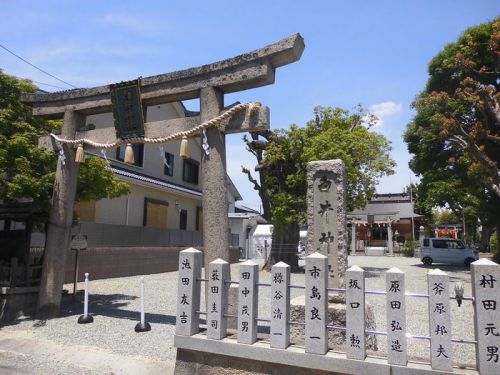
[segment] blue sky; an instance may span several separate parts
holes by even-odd
[[[381,119],[376,128],[393,143],[392,156],[397,162],[396,174],[382,179],[377,192],[400,192],[409,181],[408,154],[401,135],[412,116],[411,102],[427,81],[427,63],[447,44],[454,41],[466,28],[492,19],[500,13],[500,3],[496,1],[289,1],[151,1],[147,2],[129,1],[20,1],[2,0],[0,10],[0,43],[41,68],[78,87],[92,87],[196,66],[231,57],[263,46],[297,32],[304,36],[306,47],[300,62],[278,69],[274,85],[225,96],[227,105],[235,101],[259,101],[270,107],[272,128],[282,128],[294,123],[301,125],[311,119],[314,105],[335,106],[351,109],[359,103]],[[259,208],[260,200],[240,170],[241,164],[253,169],[255,162],[244,147],[239,134],[227,138],[228,171],[248,206]],[[0,66],[6,73],[65,88],[69,87],[39,72],[0,49]],[[59,89],[39,84],[42,89],[54,92]]]

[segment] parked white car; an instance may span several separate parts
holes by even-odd
[[[438,263],[457,264],[469,266],[473,262],[479,259],[478,252],[467,247],[462,240],[458,239],[442,238],[424,238],[420,253],[420,258],[423,263],[429,265],[433,263]]]

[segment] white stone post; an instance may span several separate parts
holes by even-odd
[[[230,279],[230,267],[229,263],[219,258],[209,264],[208,283],[207,326],[207,338],[212,339],[219,340],[227,336],[227,317],[226,315],[228,310],[228,289],[230,284],[226,284],[225,281]]]
[[[141,276],[140,281],[140,299],[141,297],[140,306],[141,310],[140,315],[140,321],[135,327],[135,332],[146,332],[151,330],[151,327],[149,323],[145,321],[145,303],[144,282],[144,278],[145,277]]]
[[[406,325],[405,286],[405,273],[394,267],[386,272],[386,300],[387,322],[387,339],[388,363],[403,366],[407,366],[407,352]]]
[[[256,284],[258,283],[258,264],[251,260],[239,264],[239,287],[238,310],[238,325],[237,342],[244,344],[252,344],[256,342],[257,338],[257,324],[258,300],[258,288]]]
[[[270,344],[272,348],[286,349],[290,343],[290,331],[288,322],[290,317],[290,291],[289,287],[290,281],[290,266],[282,261],[272,266],[271,273],[271,315]]]
[[[428,273],[428,292],[429,296],[428,300],[429,314],[430,346],[431,368],[437,370],[452,371],[452,355],[453,353],[451,340],[452,336],[449,283],[449,276],[444,272],[438,269],[436,269]]]
[[[391,224],[390,220],[387,224],[387,228],[388,242],[387,240],[388,248],[388,252],[390,256],[393,256],[394,254],[393,243],[393,239],[392,238],[393,236],[392,231]]]
[[[327,290],[328,284],[328,257],[317,252],[306,257],[305,278],[305,350],[307,353],[320,354],[326,354],[328,350],[327,311],[328,294]]]
[[[423,226],[420,226],[419,229],[419,243],[421,248],[423,245],[423,240],[425,236],[425,230]]]
[[[355,222],[352,222],[351,233],[351,255],[356,255],[356,226]]]
[[[365,318],[365,289],[364,270],[356,265],[347,269],[346,274],[346,350],[347,358],[362,360],[366,359]]]
[[[475,300],[475,336],[477,341],[476,350],[476,361],[478,370],[481,375],[486,374],[500,374],[500,304],[500,265],[487,259],[481,259],[471,264],[472,276],[472,289]]]
[[[85,281],[84,302],[84,314],[79,317],[78,322],[80,324],[84,324],[91,323],[93,322],[93,318],[92,316],[88,314],[88,302],[89,282],[89,273],[85,273]]]
[[[189,248],[180,252],[179,257],[178,286],[178,294],[176,324],[176,335],[187,336],[191,336],[199,332],[199,315],[197,312],[200,308],[200,295],[201,283],[199,280],[201,275],[202,257],[202,252],[193,248]]]

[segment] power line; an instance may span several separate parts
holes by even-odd
[[[33,80],[29,79],[34,83],[35,83],[51,87],[57,88],[62,90],[66,90],[62,87],[50,84],[48,84],[46,83]]]
[[[65,84],[74,88],[78,88],[77,87],[69,83],[64,81],[53,75],[45,71],[31,63],[25,59],[16,54],[1,44],[0,43],[0,47],[14,56],[31,66],[45,74]]]

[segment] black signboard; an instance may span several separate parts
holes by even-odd
[[[115,127],[117,134],[117,138],[125,139],[144,136],[144,122],[142,108],[140,88],[140,80],[132,80],[134,81],[123,82],[116,84],[110,85],[110,90],[114,119]]]

